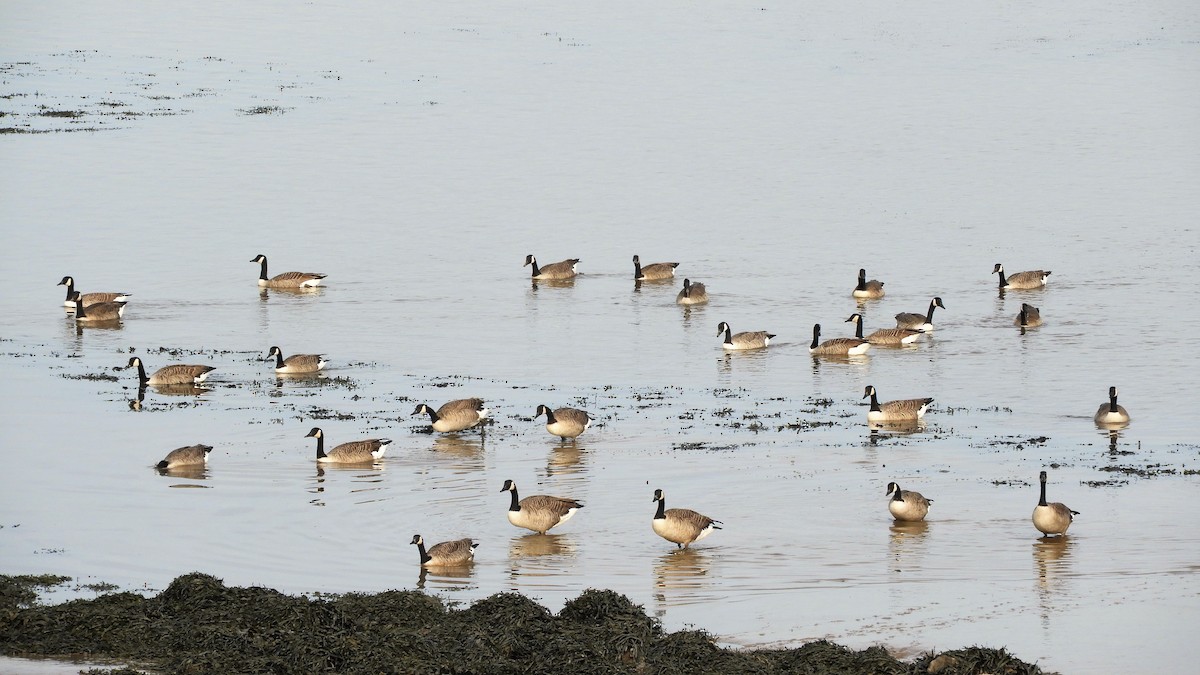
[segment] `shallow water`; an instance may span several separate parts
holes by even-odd
[[[55,573],[153,591],[190,569],[295,593],[423,587],[460,603],[512,589],[556,607],[588,586],[622,591],[675,629],[694,624],[735,645],[789,645],[820,637],[905,651],[987,644],[1066,672],[1179,671],[1199,655],[1189,634],[1200,619],[1200,515],[1181,507],[1200,492],[1187,389],[1195,382],[1200,313],[1181,282],[1197,275],[1198,91],[1197,9],[1181,3],[973,7],[758,8],[462,4],[447,7],[207,4],[203,11],[141,7],[137,29],[104,3],[72,4],[52,15],[40,3],[7,3],[0,52],[0,126],[53,132],[2,136],[3,347],[0,567],[6,573]],[[814,359],[806,353],[814,322],[826,338],[853,334],[846,317],[861,310],[868,333],[901,311],[923,311],[938,294],[937,331],[909,349],[874,348],[862,359]],[[587,504],[572,521],[542,537],[511,528],[500,484],[511,477],[523,494],[565,494]],[[133,351],[152,369],[177,361],[217,365],[209,391],[185,396],[149,389],[136,412],[134,374],[119,370]],[[664,488],[669,506],[693,508],[723,521],[724,528],[680,555],[650,531],[653,489]],[[77,328],[58,306],[66,273],[84,290],[132,292],[121,326]],[[427,435],[412,408],[467,396],[484,397],[496,421],[481,434]],[[921,432],[872,434],[860,396],[868,383],[884,398],[936,398]],[[332,444],[371,435],[395,439],[378,467],[317,468],[309,428],[321,425]],[[409,539],[418,531],[430,542],[470,535],[482,544],[468,572],[420,574]],[[1029,521],[1041,468],[1050,470],[1050,496],[1081,512],[1065,541],[1041,541]],[[272,274],[293,269],[328,273],[328,287],[312,293],[259,292],[251,257],[267,254]],[[329,355],[327,378],[277,380],[260,360],[270,347]],[[597,421],[575,444],[560,444],[532,416],[538,404],[587,408]],[[890,479],[936,500],[924,527],[893,526],[883,492]],[[159,476],[151,466],[172,448],[201,442],[216,446],[202,476]],[[575,283],[532,285],[520,264],[528,252],[544,263],[580,257]],[[993,266],[1054,270],[1046,289],[996,294]],[[1113,384],[1135,420],[1111,440],[1090,418]],[[634,285],[632,254],[681,262],[676,283]],[[722,354],[715,328],[777,333],[765,352]],[[849,298],[858,267],[886,283],[887,297],[860,305]],[[708,284],[711,304],[683,311],[673,300],[683,276]],[[1023,301],[1040,307],[1047,325],[1023,334],[1011,324]]]

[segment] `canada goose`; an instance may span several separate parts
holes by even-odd
[[[708,299],[704,283],[692,283],[689,279],[685,278],[683,284],[683,289],[677,294],[676,303],[682,305],[697,305],[707,303]]]
[[[641,281],[664,280],[673,278],[675,273],[675,269],[680,264],[677,262],[667,262],[655,263],[642,267],[639,256],[635,254],[632,259],[635,266],[635,280]]]
[[[188,466],[205,465],[213,446],[198,444],[192,446],[180,447],[168,453],[166,457],[157,464],[156,469],[167,470]]]
[[[903,421],[915,421],[921,419],[933,401],[933,398],[906,399],[889,401],[882,404],[878,402],[876,391],[873,386],[869,385],[865,387],[864,398],[871,398],[868,416],[868,422],[879,423]]]
[[[277,346],[272,346],[265,360],[275,359],[275,372],[281,374],[306,374],[317,373],[326,366],[328,362],[321,354],[295,354],[285,359],[282,355],[281,349]]]
[[[813,330],[813,339],[809,349],[810,353],[814,355],[861,355],[866,353],[871,345],[865,340],[857,338],[835,338],[823,342],[819,341],[821,328],[819,324],[815,324]]]
[[[161,368],[148,377],[140,357],[131,357],[126,368],[131,368],[136,366],[138,370],[139,386],[152,385],[189,385],[201,383],[215,367],[202,365],[173,364]]]
[[[552,410],[547,405],[539,405],[535,414],[535,419],[544,414],[547,420],[545,426],[549,433],[563,440],[576,438],[589,428],[592,420],[586,411],[565,407]]]
[[[126,302],[132,294],[128,293],[101,292],[94,292],[90,293],[81,294],[81,299],[85,308],[95,304],[106,302]],[[74,279],[70,276],[64,276],[57,285],[61,285],[66,286],[66,295],[63,306],[73,309],[75,308],[74,293]]]
[[[574,499],[543,495],[531,496],[519,501],[516,484],[511,480],[506,480],[501,491],[508,491],[512,493],[510,506],[508,512],[508,519],[512,525],[544,534],[550,529],[570,519],[583,504]]]
[[[393,441],[387,438],[367,439],[339,444],[327,453],[324,450],[324,433],[319,427],[313,427],[305,437],[312,437],[317,439],[317,452],[316,461],[324,463],[365,463],[380,459],[384,456],[387,446]]]
[[[479,546],[472,539],[466,538],[438,543],[426,551],[421,534],[415,534],[410,543],[418,546],[420,564],[425,567],[448,566],[462,566],[472,562],[475,549]]]
[[[929,505],[934,501],[927,499],[918,492],[902,490],[896,482],[890,482],[887,486],[886,493],[890,498],[888,504],[889,511],[896,521],[923,521],[929,511]]]
[[[867,281],[865,269],[860,269],[859,271],[857,284],[852,294],[853,298],[868,299],[877,299],[884,297],[884,282],[873,280]]]
[[[568,259],[547,265],[543,267],[539,267],[534,256],[529,253],[524,264],[526,266],[532,266],[531,275],[532,279],[549,280],[561,280],[574,278],[576,275],[576,266],[580,259]]]
[[[1006,277],[1001,263],[996,263],[993,270],[993,274],[999,274],[999,290],[1018,289],[1034,289],[1044,287],[1048,277],[1053,272],[1040,270],[1020,272]]]
[[[677,548],[686,549],[690,544],[707,536],[715,529],[721,529],[720,522],[689,509],[665,509],[665,495],[661,489],[656,489],[652,500],[658,502],[657,509],[652,521],[652,529],[661,537],[676,544]]]
[[[474,398],[449,401],[435,411],[424,403],[418,405],[412,414],[428,414],[431,420],[432,428],[436,431],[445,433],[460,431],[474,426],[486,419],[489,411],[484,405],[483,399]]]
[[[931,300],[927,313],[924,315],[917,313],[911,313],[903,312],[895,315],[898,328],[921,330],[927,332],[934,330],[933,317],[935,308],[940,308],[945,309],[944,305],[940,297],[936,297]]]
[[[1027,303],[1022,303],[1021,310],[1013,321],[1014,325],[1024,328],[1028,328],[1041,326],[1043,322],[1041,318],[1039,309]]]
[[[261,264],[261,270],[258,285],[262,287],[275,288],[310,288],[319,286],[321,282],[327,275],[319,273],[295,272],[285,272],[272,277],[268,277],[267,259],[264,255],[260,254],[249,262]]]
[[[94,304],[85,308],[82,302],[80,293],[76,291],[73,296],[75,303],[75,318],[77,322],[94,323],[117,321],[123,317],[123,313],[126,303],[122,301],[102,302]]]
[[[1101,405],[1095,414],[1094,419],[1097,424],[1127,424],[1130,420],[1130,416],[1123,406],[1118,405],[1117,400],[1118,391],[1114,385],[1109,388],[1109,401]]]
[[[856,339],[864,339],[872,345],[903,345],[910,344],[918,339],[923,333],[923,331],[897,328],[886,328],[877,330],[864,338],[863,334],[862,317],[859,313],[853,313],[846,321],[856,323]]]
[[[1047,503],[1046,496],[1047,472],[1043,470],[1039,474],[1040,486],[1040,495],[1038,504],[1033,511],[1032,520],[1037,529],[1047,536],[1055,534],[1065,534],[1073,520],[1073,516],[1080,513],[1071,509],[1059,502]]]
[[[740,332],[732,335],[729,323],[721,321],[718,326],[718,336],[723,336],[723,347],[727,350],[743,350],[764,348],[768,346],[770,339],[777,336],[764,331]]]

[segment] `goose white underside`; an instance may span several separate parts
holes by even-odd
[[[322,359],[318,364],[316,370],[311,370],[304,368],[295,368],[287,365],[275,369],[275,373],[286,374],[310,374],[318,372],[324,369],[328,362],[327,360]]]
[[[767,347],[771,339],[767,338],[760,344],[741,344],[730,342],[723,343],[723,347],[727,350],[744,350],[759,349]]]
[[[928,511],[928,507],[923,507],[903,501],[898,501],[893,499],[889,501],[889,511],[896,520],[907,521],[912,521],[923,520]]]
[[[1044,506],[1039,505],[1035,507],[1032,518],[1033,523],[1038,530],[1045,534],[1065,534],[1071,523],[1071,518],[1064,518],[1052,507],[1048,505]]]
[[[1123,424],[1128,423],[1130,419],[1127,414],[1120,412],[1111,412],[1111,411],[1101,415],[1097,415],[1095,419],[1096,422],[1102,424]]]

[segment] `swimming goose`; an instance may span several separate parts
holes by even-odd
[[[327,453],[324,450],[324,433],[319,427],[313,427],[305,437],[312,437],[317,439],[317,450],[316,461],[323,463],[368,463],[382,458],[392,440],[387,438],[367,439],[339,444]]]
[[[898,328],[920,330],[927,332],[934,330],[933,317],[935,308],[940,308],[945,309],[941,297],[936,297],[931,300],[927,314],[912,313],[902,312],[895,315]]]
[[[261,264],[260,277],[258,281],[258,286],[272,288],[310,288],[319,286],[321,282],[327,275],[319,273],[293,272],[286,272],[272,277],[268,277],[267,259],[264,255],[260,254],[249,262]]]
[[[1039,309],[1027,303],[1023,303],[1020,311],[1014,320],[1013,324],[1024,328],[1028,328],[1041,326],[1043,322],[1041,318]]]
[[[186,466],[205,465],[213,446],[198,444],[192,446],[180,447],[168,453],[166,457],[157,464],[156,468],[162,470],[168,470]]]
[[[1032,520],[1037,529],[1047,536],[1055,534],[1060,535],[1065,534],[1073,520],[1073,515],[1080,514],[1059,502],[1047,503],[1046,496],[1047,472],[1043,470],[1039,474],[1040,486],[1040,495],[1038,504],[1033,511]]]
[[[281,374],[306,374],[317,373],[326,366],[328,362],[321,354],[295,354],[284,359],[281,350],[278,346],[272,346],[266,359],[268,360],[275,356],[275,372]]]
[[[531,496],[519,501],[516,484],[511,480],[506,480],[501,491],[510,491],[512,495],[507,518],[512,525],[544,534],[550,529],[570,519],[583,504],[574,499],[543,495]]]
[[[562,280],[574,278],[576,275],[576,267],[580,259],[568,259],[541,267],[538,266],[536,259],[532,254],[528,254],[524,266],[532,266],[531,275],[532,279],[549,280]]]
[[[896,482],[890,482],[887,486],[886,493],[889,497],[888,506],[890,512],[896,521],[923,521],[929,511],[929,505],[934,501],[927,499],[918,492],[902,490]]]
[[[165,366],[155,371],[153,375],[147,376],[144,366],[140,358],[135,356],[130,358],[126,368],[131,368],[136,366],[138,370],[139,386],[152,385],[189,385],[202,383],[215,367],[203,365],[196,365],[176,364]]]
[[[742,350],[764,348],[768,346],[770,339],[777,336],[764,331],[742,332],[731,334],[731,328],[727,322],[719,322],[717,336],[723,336],[723,347],[727,350]]]
[[[483,400],[478,398],[468,398],[448,402],[442,405],[436,412],[424,403],[418,405],[412,414],[428,414],[431,420],[432,428],[436,431],[446,433],[460,431],[474,426],[486,419],[489,411],[484,405]]]
[[[815,324],[813,330],[813,339],[809,349],[810,353],[814,355],[861,355],[866,353],[871,345],[865,340],[857,338],[835,338],[823,342],[819,341],[821,329],[819,324]]]
[[[872,345],[901,345],[910,344],[918,339],[924,332],[910,329],[890,328],[879,329],[864,338],[863,334],[862,319],[860,314],[854,312],[846,321],[856,323],[856,339],[864,339]]]
[[[94,323],[116,321],[122,318],[126,303],[122,301],[101,302],[85,307],[82,302],[80,293],[76,291],[73,296],[75,303],[75,318],[77,322]]]
[[[1097,424],[1124,424],[1130,422],[1130,417],[1125,408],[1117,404],[1117,396],[1118,394],[1116,386],[1111,386],[1109,390],[1109,401],[1101,405],[1095,414],[1094,419]]]
[[[1018,289],[1034,289],[1044,287],[1048,277],[1053,272],[1040,270],[1020,272],[1006,277],[1001,263],[996,263],[993,270],[993,274],[999,274],[999,290]]]
[[[461,566],[473,562],[474,551],[479,545],[469,538],[443,542],[434,545],[427,551],[424,545],[424,540],[420,534],[415,534],[410,543],[417,545],[420,559],[420,564],[425,567],[448,566]]]
[[[685,277],[683,284],[683,289],[677,294],[676,303],[682,305],[697,305],[707,303],[708,299],[704,283],[694,283]]]
[[[535,414],[535,419],[544,414],[547,420],[545,426],[547,431],[563,440],[576,438],[589,428],[592,420],[586,411],[565,407],[552,410],[547,405],[539,405]]]
[[[863,398],[871,398],[867,421],[874,423],[905,421],[915,421],[921,419],[933,401],[933,398],[906,399],[889,401],[881,404],[878,400],[875,388],[869,384],[865,389]]]
[[[686,549],[690,544],[707,536],[715,529],[721,529],[720,522],[689,509],[665,509],[665,495],[661,489],[656,489],[652,500],[658,502],[657,509],[652,521],[652,529],[661,537],[676,544],[677,548]]]
[[[126,293],[104,292],[93,292],[80,295],[85,308],[95,304],[106,302],[126,302],[132,294]],[[66,286],[66,295],[63,306],[73,309],[75,308],[74,293],[74,281],[72,276],[64,276],[57,285],[61,285]]]
[[[681,263],[675,262],[667,262],[655,263],[642,267],[639,256],[635,254],[632,259],[635,266],[635,280],[641,281],[660,280],[670,279],[674,277],[675,269]]]
[[[865,269],[860,269],[857,284],[852,294],[853,297],[863,299],[873,299],[882,298],[885,294],[883,289],[884,283],[877,280],[873,280],[867,281]]]

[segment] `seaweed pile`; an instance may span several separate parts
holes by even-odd
[[[721,648],[703,631],[662,632],[660,623],[627,598],[610,590],[586,590],[556,614],[520,594],[498,593],[462,609],[449,608],[438,598],[414,590],[315,598],[285,595],[271,589],[227,587],[216,577],[194,572],[176,578],[161,594],[148,598],[128,591],[48,606],[38,605],[33,587],[62,583],[66,578],[0,576],[0,651],[10,656],[80,656],[115,658],[165,673],[579,673],[762,673],[993,674],[1042,673],[1037,666],[1021,662],[1003,650],[974,647],[900,662],[879,646],[856,651],[822,640],[793,649],[736,650]],[[116,672],[132,675],[140,671],[127,667]]]

